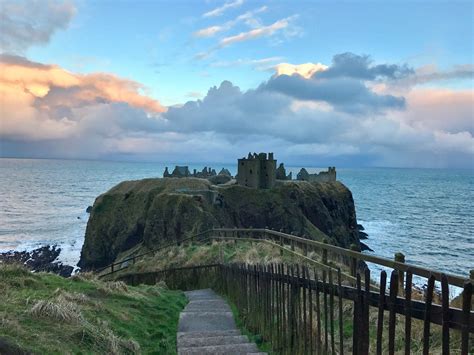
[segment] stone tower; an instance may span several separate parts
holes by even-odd
[[[238,172],[237,181],[239,185],[255,188],[259,188],[266,189],[274,187],[276,178],[276,161],[273,157],[273,153],[269,153],[267,158],[267,153],[253,154],[249,153],[247,158],[238,159]]]

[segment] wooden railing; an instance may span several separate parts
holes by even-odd
[[[434,277],[436,281],[441,281],[441,276],[445,274],[448,284],[462,288],[470,279],[456,275],[429,269],[406,263],[396,261],[370,254],[365,254],[358,251],[348,249],[294,235],[268,229],[244,228],[215,228],[177,241],[168,243],[142,254],[134,255],[120,261],[111,264],[99,270],[99,277],[109,276],[123,270],[141,258],[145,257],[175,246],[187,243],[206,242],[213,240],[243,240],[255,242],[264,242],[269,243],[278,248],[283,252],[291,253],[317,266],[321,269],[336,271],[329,261],[335,259],[339,261],[348,262],[350,270],[349,274],[343,272],[343,277],[354,282],[360,261],[369,262],[393,269],[398,271],[399,289],[402,290],[404,286],[405,273],[410,272],[415,275],[428,279]],[[319,261],[307,256],[312,250],[321,256]],[[300,248],[301,252],[297,252],[296,248]]]
[[[412,273],[410,269],[406,270],[405,291],[399,294],[399,273],[395,270],[391,273],[388,285],[386,271],[381,271],[378,281],[380,288],[378,292],[370,291],[370,272],[367,267],[362,274],[357,272],[355,286],[343,284],[341,270],[321,270],[300,265],[269,264],[265,265],[212,264],[178,268],[159,271],[120,275],[117,279],[134,285],[142,283],[154,284],[162,280],[171,288],[184,290],[210,287],[227,297],[237,308],[245,327],[271,345],[273,351],[277,354],[332,354],[339,353],[368,354],[419,353],[428,354],[434,351],[444,354],[456,353],[467,354],[474,349],[469,343],[470,334],[474,333],[474,314],[471,310],[472,294],[472,282],[466,282],[463,288],[461,310],[449,305],[449,286],[447,276],[441,273],[441,304],[434,304],[434,274],[429,277],[427,289],[424,296],[419,295],[419,291],[412,288]],[[361,286],[365,279],[365,287]]]

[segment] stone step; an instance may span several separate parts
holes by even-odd
[[[227,330],[231,330],[236,329],[235,323],[232,312],[182,312],[180,315],[178,330],[179,332],[194,331],[206,331]]]
[[[216,294],[213,290],[209,289],[203,289],[205,290],[186,291],[185,294],[190,301],[197,300],[202,300],[207,299],[205,300],[211,299],[218,300],[222,300],[222,298]]]
[[[213,311],[211,310],[218,311],[231,311],[231,309],[229,305],[223,304],[213,305],[215,304],[203,305],[196,305],[192,304],[185,307],[184,310],[185,312],[194,311]]]
[[[258,353],[259,351],[256,344],[250,343],[243,343],[239,344],[233,344],[212,346],[192,347],[186,347],[178,348],[178,355],[192,355],[196,354],[203,355],[238,355],[252,353]]]
[[[218,331],[200,331],[182,332],[178,332],[177,337],[178,341],[182,338],[196,338],[211,337],[226,336],[239,335],[241,334],[239,330],[220,330]]]
[[[219,298],[200,299],[189,301],[188,305],[191,304],[227,304],[227,302],[223,300],[223,299],[219,297]]]
[[[191,355],[195,354],[204,355],[208,354],[219,355],[236,355],[241,354],[264,355],[265,353],[259,352],[258,348],[255,343],[250,343],[247,336],[243,336],[237,328],[235,322],[231,309],[227,302],[213,291],[209,289],[185,292],[189,302],[180,315],[177,338],[177,349],[179,355]]]
[[[185,312],[194,312],[198,311],[207,312],[232,312],[230,307],[222,305],[214,307],[210,305],[211,306],[206,306],[200,305],[198,306],[193,306],[187,307],[182,311]]]
[[[203,309],[203,310],[212,309],[218,310],[225,309],[230,309],[230,306],[229,306],[225,304],[213,304],[205,305],[201,304],[197,305],[193,304],[189,304],[183,309],[185,310],[192,309],[190,310]]]
[[[240,344],[249,342],[248,336],[238,335],[225,335],[227,336],[203,337],[199,338],[193,337],[195,338],[178,338],[178,348],[189,347],[216,346],[217,345]]]

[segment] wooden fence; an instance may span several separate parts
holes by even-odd
[[[398,271],[399,289],[400,294],[404,288],[405,273],[409,271],[413,274],[426,279],[426,284],[431,276],[441,283],[441,272],[402,262],[381,257],[371,254],[367,254],[354,250],[347,249],[322,242],[311,240],[302,236],[298,236],[268,229],[248,228],[215,228],[182,239],[178,241],[166,243],[153,250],[138,255],[134,255],[109,265],[97,271],[100,277],[112,276],[116,273],[125,269],[143,257],[149,256],[169,248],[188,243],[203,243],[215,240],[242,240],[268,243],[284,252],[290,253],[316,266],[322,270],[336,272],[336,268],[332,266],[331,261],[349,265],[349,273],[342,272],[343,279],[349,280],[355,285],[357,273],[360,269],[361,262],[368,262]],[[471,279],[453,274],[444,273],[448,284],[462,288]],[[320,255],[318,259],[307,257],[313,251]]]
[[[472,282],[468,281],[463,286],[461,309],[450,306],[448,277],[441,273],[441,296],[434,292],[435,275],[430,275],[424,295],[412,287],[412,273],[410,269],[406,270],[405,291],[400,294],[399,285],[399,273],[394,269],[387,284],[387,272],[382,271],[378,280],[378,292],[372,291],[370,285],[370,271],[366,268],[363,274],[357,273],[355,287],[343,282],[341,271],[310,269],[306,266],[277,264],[257,265],[213,264],[164,270],[156,272],[122,275],[117,278],[132,284],[145,283],[151,284],[164,280],[170,287],[184,290],[211,287],[225,296],[235,304],[246,327],[269,343],[276,354],[341,354],[348,353],[359,354],[432,353],[434,347],[443,354],[459,353],[464,354],[474,351],[470,338],[474,332],[474,314],[471,310],[472,298]],[[434,302],[437,298],[441,300],[440,305]]]

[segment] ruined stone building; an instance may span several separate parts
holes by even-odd
[[[302,168],[300,171],[297,175],[297,180],[303,181],[316,182],[329,182],[336,181],[336,171],[335,167],[328,167],[328,171],[321,171],[323,172],[313,174],[309,174],[305,168]]]
[[[193,171],[192,177],[204,178],[208,178],[217,175],[215,169],[213,169],[210,167],[204,167],[202,171],[200,172],[195,169]]]
[[[292,180],[292,172],[290,172],[287,176],[286,174],[286,170],[283,163],[280,163],[280,164],[276,171],[276,179],[279,180]]]
[[[167,166],[163,174],[163,177],[189,177],[191,174],[189,170],[188,166],[175,166],[175,167],[172,173],[170,175],[168,168]]]
[[[276,168],[277,162],[274,158],[273,153],[249,153],[247,158],[238,159],[238,173],[236,177],[237,183],[240,185],[253,188],[264,189],[274,188],[277,180],[282,182],[292,180],[292,173],[286,174],[286,170],[283,163],[279,164],[278,168]],[[230,171],[224,168],[217,174],[215,169],[208,167],[204,167],[201,172],[194,169],[192,174],[187,166],[176,166],[171,174],[166,166],[163,177],[183,178],[191,177],[208,179],[212,184],[218,185],[232,183],[233,179]],[[324,171],[314,174],[309,174],[305,168],[302,168],[297,175],[297,180],[312,182],[329,182],[336,181],[336,171],[335,167],[329,167],[328,171]]]
[[[266,189],[271,188],[275,185],[276,177],[276,161],[273,157],[273,153],[265,154],[267,153],[253,154],[249,153],[247,158],[238,159],[238,170],[237,181],[239,185],[255,188],[259,188]]]
[[[216,170],[209,167],[204,167],[201,172],[196,170],[198,169],[193,169],[193,172],[191,173],[188,166],[176,166],[171,174],[169,172],[168,167],[166,167],[162,177],[169,178],[167,177],[180,178],[190,177],[203,178],[209,178],[217,176]],[[222,169],[219,175],[222,174],[231,177],[230,172],[226,169]]]

